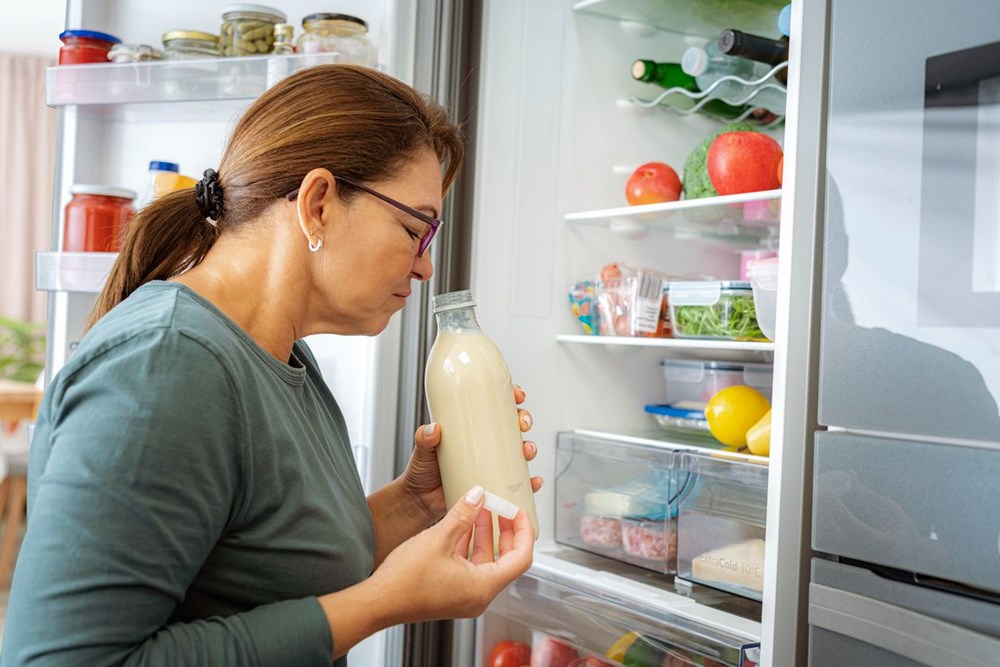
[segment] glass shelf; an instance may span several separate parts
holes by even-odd
[[[168,60],[132,63],[117,63],[57,66],[46,70],[46,103],[53,107],[78,105],[93,113],[109,115],[116,119],[183,120],[201,121],[230,117],[250,100],[257,98],[273,84],[296,71],[315,65],[346,61],[340,54],[325,53],[279,56],[257,56],[234,58],[215,58],[200,60]]]
[[[565,344],[602,345],[609,349],[634,348],[655,348],[674,356],[689,358],[722,361],[740,361],[751,362],[771,359],[774,351],[774,342],[748,342],[720,340],[632,337],[562,334],[556,336],[557,342]]]
[[[661,0],[580,0],[574,4],[574,10],[629,22],[647,25],[657,29],[687,35],[715,37],[723,30],[733,28],[765,36],[778,37],[776,21],[779,11],[789,0],[672,0],[668,3]]]
[[[766,466],[769,464],[769,457],[755,455],[748,452],[736,452],[728,450],[723,444],[714,445],[702,439],[686,441],[682,436],[669,434],[662,430],[644,430],[626,433],[601,431],[593,429],[578,429],[573,429],[573,433],[582,436],[622,443],[648,446],[675,451],[693,451],[716,458]]]
[[[749,193],[579,212],[566,214],[563,219],[569,224],[607,227],[612,231],[631,238],[642,238],[650,231],[669,231],[675,234],[715,239],[737,243],[776,246],[780,213],[781,190]]]
[[[84,252],[38,252],[36,256],[36,289],[40,291],[54,291],[88,293],[100,293],[118,253]]]

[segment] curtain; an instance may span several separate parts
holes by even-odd
[[[50,249],[52,217],[52,195],[56,141],[56,111],[46,107],[44,94],[45,68],[56,63],[48,58],[0,53],[0,180],[0,315],[40,323],[46,319],[46,297],[34,288],[35,252]]]

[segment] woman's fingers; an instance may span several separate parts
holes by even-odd
[[[526,392],[518,385],[514,385],[514,395],[516,404],[520,405],[522,403],[526,400]]]
[[[531,478],[531,483],[533,492],[536,493],[542,488],[544,481],[541,476],[535,476]]]
[[[475,526],[473,533],[473,540],[472,553],[470,559],[472,563],[476,565],[494,561],[493,536],[493,529],[492,514],[488,511],[482,511],[476,519]]]
[[[533,460],[537,454],[537,448],[536,444],[532,441],[523,441],[523,450],[524,456],[527,461]]]
[[[524,409],[518,409],[518,415],[521,432],[527,432],[531,428],[533,421],[530,412]]]
[[[416,431],[414,435],[414,440],[415,444],[424,449],[432,449],[440,443],[440,429],[436,421],[432,423],[420,426]]]

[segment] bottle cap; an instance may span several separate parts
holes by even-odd
[[[485,491],[485,508],[498,515],[508,519],[514,519],[518,510],[518,506],[488,491]]]
[[[435,314],[448,311],[475,306],[475,302],[472,297],[470,290],[460,290],[438,295],[433,297],[433,310]]]
[[[703,48],[697,47],[690,47],[684,53],[681,60],[681,66],[683,71],[691,76],[700,76],[707,68],[709,59],[707,51]]]
[[[649,61],[639,59],[634,62],[631,69],[631,73],[634,79],[644,81],[650,73],[651,68],[648,64]]]
[[[784,36],[790,36],[791,5],[789,4],[782,8],[777,17],[777,28]]]
[[[163,161],[150,161],[148,169],[150,171],[165,171],[179,173],[179,165],[175,163]]]

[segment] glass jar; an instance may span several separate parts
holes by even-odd
[[[170,60],[216,58],[220,57],[219,46],[219,38],[215,35],[199,31],[181,30],[165,32],[162,38],[164,46],[163,58]]]
[[[367,36],[367,23],[359,18],[344,14],[318,13],[306,16],[303,20],[304,34],[299,37],[297,47],[298,53],[333,53],[341,55],[343,60],[365,64],[372,64],[375,60],[375,50]]]
[[[275,40],[272,51],[276,55],[288,55],[295,52],[294,39],[294,28],[291,24],[283,23],[275,24]]]
[[[89,30],[66,30],[58,36],[63,43],[59,52],[58,65],[67,65],[109,62],[108,54],[113,46],[121,42],[119,38],[101,32]]]
[[[127,189],[103,185],[90,185],[78,184],[70,188],[71,198],[64,210],[64,226],[63,251],[72,252],[117,252],[129,221],[134,212],[133,202],[137,193]]]
[[[271,53],[275,40],[275,24],[286,23],[287,17],[283,12],[270,7],[254,4],[236,4],[226,7],[223,11],[220,40],[222,49],[222,55],[227,57],[261,55]]]
[[[142,44],[128,44],[120,43],[114,45],[110,50],[107,57],[111,62],[118,63],[130,63],[156,60],[160,60],[163,56],[162,52],[148,45]]]

